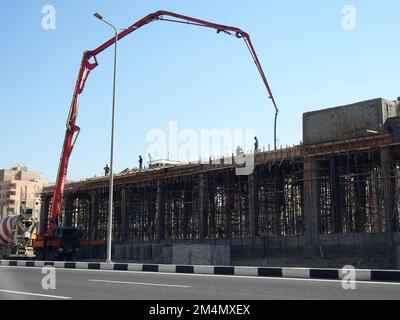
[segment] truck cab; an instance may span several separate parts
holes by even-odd
[[[58,227],[55,231],[54,236],[58,241],[58,245],[56,249],[58,252],[58,257],[63,258],[67,260],[72,260],[75,255],[79,253],[80,247],[80,239],[82,235],[79,229],[72,227]]]
[[[82,235],[79,229],[73,227],[69,227],[62,226],[55,228],[54,232],[51,236],[45,235],[39,235],[38,239],[34,242],[34,246],[36,250],[36,253],[39,259],[44,260],[64,260],[68,261],[72,260],[76,257],[79,252],[80,248],[80,239]]]

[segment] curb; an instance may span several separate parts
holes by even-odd
[[[178,265],[137,264],[125,263],[102,263],[80,262],[37,261],[7,260],[0,260],[0,266],[40,267],[51,266],[61,269],[79,269],[129,271],[170,273],[191,274],[220,275],[241,276],[266,277],[287,278],[320,279],[341,280],[350,273],[351,269],[334,269],[312,268],[294,268],[284,267],[280,268],[262,267],[219,266],[200,266]],[[355,273],[356,281],[385,281],[400,282],[400,270],[382,270],[360,269],[354,269]]]

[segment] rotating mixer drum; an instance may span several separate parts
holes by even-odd
[[[3,246],[7,245],[13,241],[13,238],[12,231],[16,221],[18,220],[19,216],[8,216],[3,219],[0,220],[0,246]]]

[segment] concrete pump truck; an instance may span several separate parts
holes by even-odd
[[[268,92],[268,98],[272,100],[275,110],[274,133],[274,139],[276,143],[276,126],[278,113],[279,111],[263,70],[250,38],[249,34],[238,28],[214,23],[166,11],[158,11],[148,15],[122,31],[116,36],[106,42],[94,50],[84,52],[79,70],[66,125],[66,131],[60,159],[59,167],[50,210],[49,214],[41,223],[48,221],[47,225],[43,226],[44,232],[36,235],[26,243],[26,247],[31,247],[35,250],[35,254],[31,253],[30,249],[25,252],[26,256],[31,255],[41,259],[73,259],[79,250],[80,246],[85,243],[81,238],[82,234],[76,227],[63,225],[62,220],[62,203],[69,161],[75,143],[79,135],[80,129],[76,123],[79,107],[80,96],[84,90],[86,82],[91,71],[95,69],[98,65],[97,56],[116,42],[146,25],[152,22],[161,21],[171,22],[214,29],[220,34],[225,34],[230,35],[238,39],[243,39],[260,74],[263,82]],[[8,237],[8,241],[15,241]],[[27,232],[32,232],[31,228]]]

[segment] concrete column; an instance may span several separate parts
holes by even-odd
[[[204,174],[200,174],[199,179],[199,239],[203,240],[207,238],[208,236],[208,212],[206,202],[207,189],[206,186],[206,179]]]
[[[386,228],[385,226],[387,240],[389,244],[393,244],[393,192],[392,179],[390,179],[391,171],[391,155],[389,147],[385,147],[380,149],[380,159],[381,163],[382,177],[384,204],[385,219],[386,223]]]
[[[163,193],[163,189],[161,181],[157,181],[156,202],[156,239],[157,241],[164,240],[165,238],[165,206]]]
[[[318,175],[318,164],[316,160],[312,158],[306,157],[304,159],[304,212],[306,240],[306,245],[309,249],[314,250],[318,248],[319,242],[319,221],[318,202],[319,196],[318,183],[317,179]]]
[[[251,239],[254,239],[256,235],[257,213],[256,212],[255,204],[256,206],[255,191],[255,185],[254,176],[253,174],[248,176],[248,191],[249,211],[249,229],[248,234]]]

